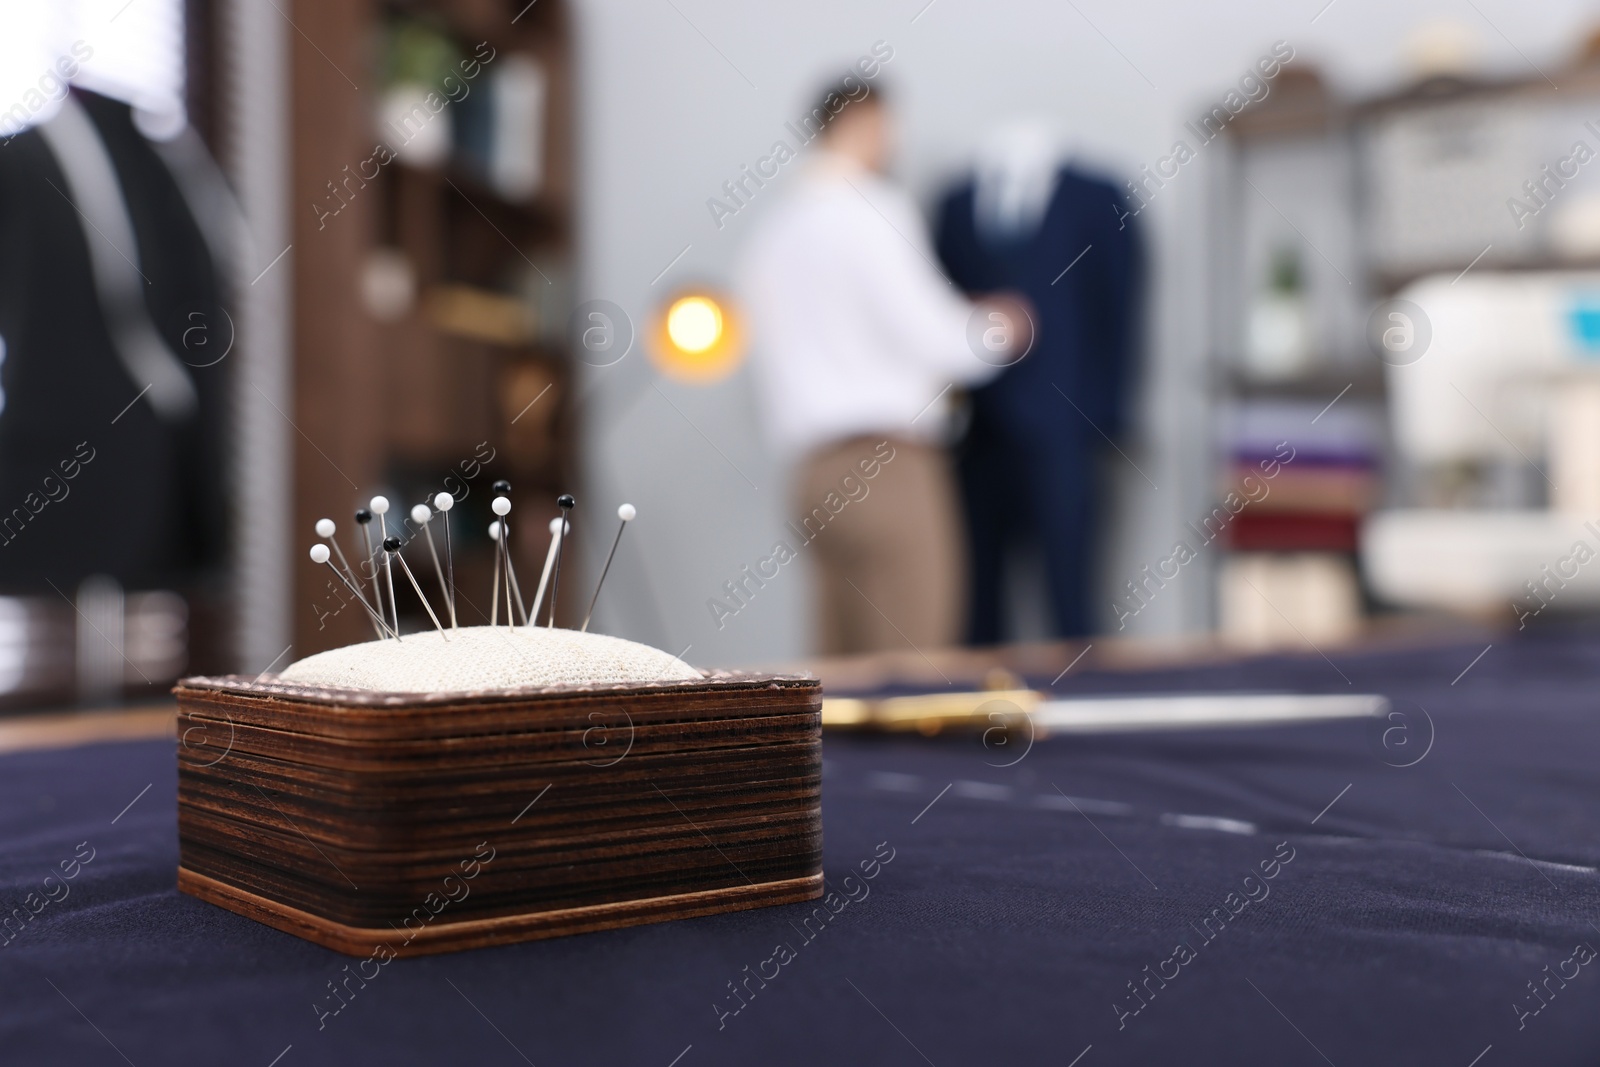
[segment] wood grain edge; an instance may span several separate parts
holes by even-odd
[[[520,942],[804,901],[823,896],[823,873],[771,882],[539,912],[429,925],[406,939],[399,929],[362,928],[339,924],[179,866],[177,886],[180,891],[263,924],[351,956],[369,957],[378,946],[386,946],[399,958]]]
[[[769,688],[807,690],[821,688],[819,680],[806,673],[781,674],[712,670],[697,678],[623,683],[584,682],[541,686],[514,686],[452,691],[412,692],[351,689],[326,685],[279,682],[275,676],[252,678],[246,675],[192,676],[179,679],[171,689],[175,695],[197,697],[210,693],[257,701],[299,703],[354,710],[400,710],[552,700],[609,700],[641,696],[758,691]]]
[[[230,730],[243,726],[274,731],[278,735],[295,735],[355,744],[454,737],[474,737],[589,729],[596,724],[587,716],[598,710],[620,709],[644,725],[667,726],[676,723],[706,723],[732,719],[759,721],[772,716],[817,715],[820,723],[821,687],[813,681],[779,685],[703,685],[690,688],[637,690],[625,693],[547,692],[518,696],[514,690],[496,691],[492,700],[456,694],[457,699],[427,703],[377,705],[368,702],[312,700],[179,686],[175,688],[181,725],[201,726],[226,722]]]

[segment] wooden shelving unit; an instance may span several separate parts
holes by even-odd
[[[415,504],[444,489],[466,497],[451,516],[462,622],[476,622],[489,605],[489,485],[502,476],[514,484],[513,532],[522,572],[540,561],[556,494],[574,489],[575,455],[568,358],[563,341],[573,248],[572,64],[568,13],[561,0],[433,0],[339,4],[295,0],[292,62],[294,386],[293,528],[297,536],[293,619],[295,656],[371,637],[358,607],[343,608],[327,586],[330,576],[298,561],[316,518],[334,517],[347,553],[356,541],[352,514],[373,492],[387,492],[397,521]],[[490,54],[469,92],[488,93],[491,76],[512,55],[535,60],[545,77],[541,146],[542,170],[536,192],[525,200],[507,197],[456,153],[435,167],[394,159],[369,176],[383,98],[383,32],[401,19],[428,27],[457,44],[463,57]],[[411,276],[413,297],[388,319],[377,316],[369,292],[380,261]],[[506,329],[519,302],[526,309],[527,330]],[[337,215],[325,215],[336,189],[345,190]],[[565,588],[580,587],[569,569]]]
[[[1250,648],[1344,639],[1362,611],[1350,538],[1375,484],[1382,440],[1328,442],[1326,430],[1358,411],[1380,424],[1385,392],[1382,367],[1363,347],[1367,292],[1357,204],[1356,132],[1349,107],[1334,95],[1317,72],[1298,61],[1279,75],[1265,100],[1242,113],[1228,128],[1212,234],[1218,268],[1211,286],[1215,305],[1211,402],[1220,449],[1217,458],[1221,488],[1247,495],[1250,483],[1263,494],[1231,520],[1215,558],[1215,621],[1224,640]],[[1297,316],[1301,336],[1291,354],[1261,355],[1254,318],[1290,311]],[[1266,426],[1292,440],[1297,459],[1269,477],[1261,466]]]
[[[1338,396],[1337,416],[1363,409],[1385,428],[1371,434],[1378,483],[1356,515],[1371,507],[1433,499],[1468,475],[1459,469],[1426,471],[1401,456],[1390,439],[1388,373],[1368,337],[1370,316],[1420,278],[1524,272],[1593,272],[1600,263],[1593,245],[1561,246],[1559,213],[1539,211],[1527,227],[1513,225],[1505,210],[1509,196],[1528,196],[1521,184],[1564,155],[1580,137],[1592,150],[1594,132],[1584,125],[1600,88],[1600,39],[1597,33],[1565,67],[1511,79],[1437,74],[1379,98],[1341,101],[1304,68],[1230,128],[1229,151],[1212,229],[1219,256],[1212,286],[1215,313],[1211,405],[1223,417],[1251,407],[1298,407],[1311,420]],[[1272,226],[1292,228],[1306,266],[1303,299],[1312,326],[1309,359],[1291,375],[1250,377],[1240,366],[1253,276],[1259,276]],[[1554,202],[1560,208],[1594,192],[1592,174],[1567,175]],[[1363,611],[1383,610],[1363,589]],[[1487,476],[1474,475],[1487,491],[1502,492]],[[1264,554],[1282,550],[1258,544],[1242,551]],[[1327,547],[1315,550],[1328,557],[1347,553]]]

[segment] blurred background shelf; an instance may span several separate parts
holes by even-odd
[[[1237,369],[1238,360],[1222,356],[1213,358],[1223,366],[1220,388],[1225,395],[1243,398],[1275,398],[1331,401],[1335,398],[1367,400],[1383,397],[1386,386],[1382,375],[1376,368],[1364,366],[1356,359],[1337,360],[1338,370],[1326,365],[1334,361],[1317,360],[1312,369],[1281,378],[1251,376]]]
[[[295,126],[293,198],[300,204],[345,202],[332,218],[302,209],[295,214],[295,281],[295,532],[330,514],[348,531],[350,514],[375,492],[391,496],[397,515],[442,490],[465,498],[451,516],[464,624],[489,607],[489,483],[510,478],[518,508],[512,526],[522,559],[541,559],[556,495],[574,487],[576,433],[565,332],[573,271],[572,80],[568,11],[558,0],[529,5],[480,0],[431,0],[427,2],[342,5],[315,13],[317,25],[293,41]],[[367,622],[350,611],[320,618],[313,606],[327,597],[325,575],[296,567],[293,615],[297,656],[369,636]],[[582,559],[570,558],[568,580],[581,587]],[[368,163],[380,141],[399,157]],[[354,93],[339,71],[347,72],[361,89]]]
[[[1233,489],[1275,440],[1297,451],[1267,495],[1234,518],[1216,574],[1216,623],[1223,637],[1253,648],[1342,639],[1385,610],[1490,610],[1482,582],[1411,581],[1408,575],[1439,570],[1426,556],[1442,522],[1459,524],[1476,572],[1520,575],[1532,549],[1504,532],[1532,523],[1552,546],[1571,525],[1546,509],[1571,511],[1556,483],[1586,484],[1597,461],[1584,430],[1585,364],[1600,341],[1600,188],[1583,158],[1560,162],[1587,144],[1592,159],[1600,134],[1585,125],[1600,105],[1600,37],[1591,37],[1564,67],[1520,77],[1480,76],[1453,69],[1463,54],[1443,37],[1422,40],[1418,50],[1440,68],[1390,93],[1359,100],[1340,99],[1310,64],[1228,130],[1227,151],[1217,169],[1210,237],[1214,246],[1211,403],[1220,484]],[[1390,327],[1417,349],[1394,353],[1380,347]],[[1489,581],[1502,599],[1518,596],[1516,582]],[[1575,471],[1568,479],[1546,476],[1551,464]],[[1594,599],[1574,589],[1567,601]]]

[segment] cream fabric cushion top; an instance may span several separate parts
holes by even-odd
[[[558,628],[477,626],[450,631],[448,642],[435,630],[404,635],[401,640],[376,640],[335,649],[298,660],[283,671],[276,680],[288,683],[391,692],[447,692],[572,684],[610,684],[699,679],[702,673],[676,657],[655,648],[615,637]]]

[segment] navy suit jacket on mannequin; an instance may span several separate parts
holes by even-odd
[[[1092,537],[1097,521],[1094,469],[1097,453],[1123,432],[1134,364],[1142,272],[1140,243],[1122,197],[1111,183],[1067,167],[1061,169],[1046,211],[1033,231],[1009,239],[983,232],[976,221],[974,183],[968,179],[945,196],[937,219],[937,248],[948,275],[969,294],[1006,290],[1023,293],[1034,307],[1038,337],[1029,355],[972,394],[972,425],[959,453],[971,554],[970,642],[988,645],[1004,638],[1003,560],[1008,546],[1033,541],[1041,549],[1046,566],[1054,627],[1058,637],[1090,633],[1094,616],[1089,605]]]

